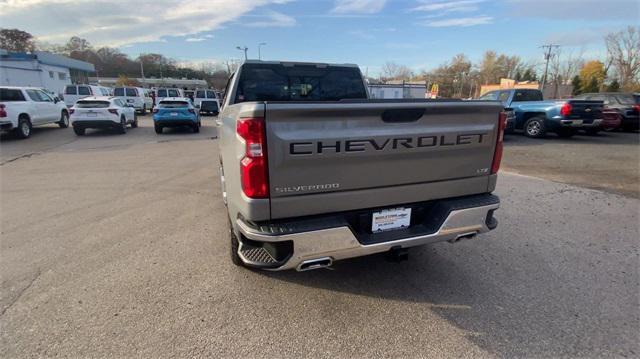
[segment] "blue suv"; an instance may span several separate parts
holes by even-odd
[[[153,110],[153,117],[155,132],[160,135],[165,127],[176,127],[187,126],[192,128],[194,133],[198,133],[201,125],[199,111],[193,105],[189,98],[174,97],[172,98],[163,98]]]

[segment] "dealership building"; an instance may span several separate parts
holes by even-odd
[[[47,89],[55,93],[61,93],[66,85],[74,83],[87,83],[89,75],[95,73],[95,68],[93,64],[46,52],[36,51],[32,53],[26,53],[8,52],[0,48],[0,85],[11,86],[22,86],[39,87]]]

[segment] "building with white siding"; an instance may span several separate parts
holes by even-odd
[[[94,65],[89,63],[50,53],[37,51],[32,53],[18,53],[10,52],[0,49],[0,85],[41,87],[55,93],[62,93],[65,86],[74,83],[87,83],[88,75],[95,72]]]

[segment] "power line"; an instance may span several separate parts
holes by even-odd
[[[547,50],[545,53],[545,58],[546,62],[545,69],[543,77],[541,89],[540,89],[544,94],[544,88],[546,83],[548,71],[549,62],[552,56],[552,49],[556,49],[560,47],[560,45],[552,44],[546,44],[539,47]]]

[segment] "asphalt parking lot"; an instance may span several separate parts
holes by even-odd
[[[148,116],[124,136],[98,130],[80,138],[55,126],[35,129],[31,140],[17,140],[3,136],[0,148],[1,241],[0,246],[0,357],[301,357],[487,357],[612,356],[637,357],[640,353],[640,258],[639,199],[631,193],[617,187],[616,176],[638,184],[639,147],[632,134],[606,134],[595,139],[580,136],[570,140],[530,140],[517,135],[507,137],[504,170],[496,190],[502,201],[497,229],[474,240],[416,248],[405,263],[389,263],[380,255],[338,262],[333,270],[269,273],[241,269],[230,264],[225,215],[218,181],[216,132],[211,118],[205,119],[200,134],[176,130],[157,137]],[[578,176],[567,163],[577,168],[589,165],[597,175],[616,169],[606,179],[603,191],[558,182],[579,183],[591,181],[588,167]],[[548,158],[560,151],[565,177],[555,177]],[[603,160],[576,162],[585,153],[602,153]],[[631,167],[599,167],[611,157]],[[622,160],[606,151],[611,147],[625,153]],[[584,138],[603,144],[589,146]]]
[[[503,169],[514,172],[548,179],[559,182],[574,184],[579,186],[617,193],[640,199],[640,134],[636,132],[601,132],[595,136],[577,135],[569,139],[564,139],[551,134],[544,140],[528,138],[520,134],[510,134],[505,136],[505,153],[503,163]]]

